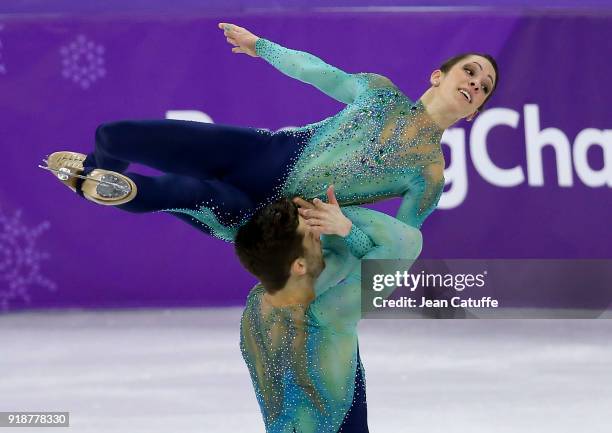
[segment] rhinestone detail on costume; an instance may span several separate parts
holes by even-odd
[[[208,228],[212,235],[231,242],[238,229],[256,210],[281,197],[301,196],[306,199],[324,198],[328,185],[335,185],[336,197],[341,205],[369,203],[395,197],[404,197],[396,218],[409,225],[419,228],[425,219],[436,207],[444,187],[444,160],[440,145],[443,130],[434,123],[420,100],[413,104],[387,77],[368,73],[348,74],[307,53],[288,49],[260,37],[256,44],[256,50],[259,56],[285,74],[315,86],[330,96],[349,105],[337,114],[322,121],[289,131],[302,143],[301,152],[286,168],[267,201],[235,217],[225,218],[220,203],[203,203],[194,209],[173,209],[169,211],[186,213]]]

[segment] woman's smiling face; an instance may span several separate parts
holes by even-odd
[[[458,118],[464,118],[476,112],[489,96],[494,88],[496,77],[495,71],[492,65],[486,58],[476,55],[470,55],[456,63],[448,72],[439,74],[439,96],[443,97],[451,109],[456,113]],[[432,76],[435,85],[436,78]]]

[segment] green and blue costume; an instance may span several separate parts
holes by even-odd
[[[392,259],[413,260],[420,254],[422,243],[421,232],[385,214],[355,206],[343,208],[344,213],[354,224],[347,238],[323,235],[321,241],[326,266],[315,284],[315,298],[309,305],[273,306],[264,298],[264,288],[257,284],[250,292],[242,318],[240,346],[249,371],[268,433],[363,433],[368,431],[364,376],[358,349],[357,324],[361,317],[361,259]],[[389,296],[393,289],[388,287],[377,295],[383,297]]]
[[[148,121],[126,121],[100,125],[96,135],[96,149],[85,161],[86,169],[103,168],[124,173],[130,162],[137,162],[161,170],[164,175],[155,177],[125,172],[138,186],[136,199],[118,207],[131,212],[167,211],[191,223],[203,231],[231,242],[239,227],[258,209],[280,197],[324,198],[327,186],[333,184],[340,205],[368,203],[395,197],[403,197],[397,219],[418,229],[437,205],[444,186],[444,161],[440,146],[443,130],[435,124],[420,101],[412,102],[388,78],[372,73],[346,73],[305,52],[288,49],[265,39],[259,39],[256,44],[257,54],[284,74],[314,86],[333,98],[347,104],[341,112],[322,121],[291,130],[272,132],[268,130],[170,120]]]

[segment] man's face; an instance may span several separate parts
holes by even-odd
[[[302,216],[299,216],[298,232],[304,234],[303,240],[304,254],[304,258],[306,262],[306,272],[315,279],[319,276],[325,267],[325,263],[323,259],[323,254],[321,245],[320,236],[313,231]]]

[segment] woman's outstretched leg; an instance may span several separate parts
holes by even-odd
[[[244,212],[256,206],[249,196],[232,185],[215,179],[203,180],[185,176],[170,174],[154,177],[133,173],[125,173],[137,186],[138,194],[130,201],[117,207],[128,212],[143,213],[172,209],[192,209],[204,203],[215,203],[216,218],[220,223],[229,225],[237,221]],[[213,228],[207,226],[185,213],[173,212],[174,216],[209,234]]]
[[[264,157],[272,134],[263,130],[187,121],[171,120],[147,120],[143,121],[122,121],[103,124],[97,128],[95,136],[95,151],[89,154],[84,163],[85,168],[100,168],[122,173],[127,169],[130,163],[139,163],[166,173],[184,175],[204,179],[216,178],[220,179],[233,172],[245,161],[253,163],[259,158]]]
[[[233,225],[257,206],[269,199],[283,182],[305,139],[303,133],[295,134],[287,132],[273,133],[264,130],[173,120],[125,121],[103,124],[96,130],[96,149],[90,156],[72,152],[57,152],[51,156],[49,166],[68,187],[89,199],[103,205],[114,205],[129,212],[151,212],[171,209],[177,217],[193,222],[196,218],[206,225]],[[125,173],[131,162],[143,164],[166,173],[167,175],[153,178],[133,173]],[[68,168],[72,177],[63,180],[58,172]],[[95,183],[103,179],[107,184]]]
[[[174,208],[189,208],[214,200],[223,211],[231,215],[243,208],[250,209],[254,204],[247,195],[235,187],[231,185],[215,179],[205,180],[185,176],[170,174],[159,176],[147,176],[136,173],[129,172],[124,175],[128,177],[137,185],[138,194],[129,202],[116,207],[134,213],[141,213],[152,212]]]

